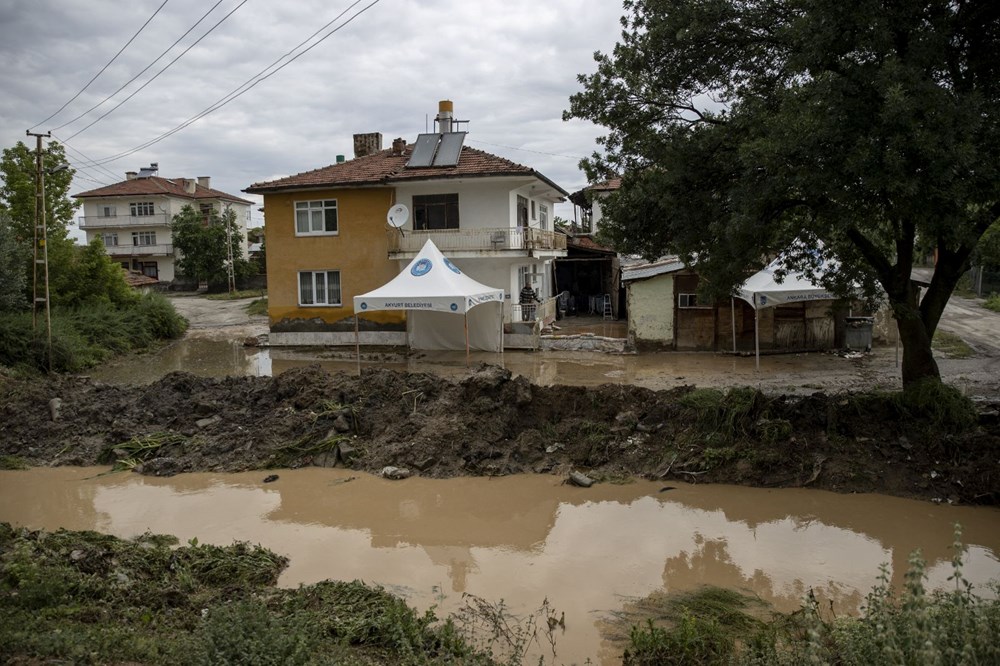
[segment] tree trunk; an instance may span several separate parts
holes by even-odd
[[[902,368],[902,381],[904,389],[918,381],[930,378],[940,381],[940,371],[934,358],[931,345],[933,334],[929,333],[925,324],[918,312],[907,307],[902,308],[894,305],[895,316],[903,349]],[[901,309],[909,310],[911,314],[900,314]]]

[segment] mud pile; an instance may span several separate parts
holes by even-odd
[[[429,477],[583,472],[597,481],[620,481],[629,477],[781,487],[805,485],[844,492],[875,492],[953,502],[993,504],[1000,502],[997,463],[1000,458],[1000,430],[996,404],[982,404],[978,425],[958,435],[903,415],[888,395],[817,393],[807,397],[769,396],[750,389],[713,390],[689,387],[657,392],[634,386],[608,385],[595,388],[535,385],[498,367],[483,365],[461,382],[429,375],[371,368],[359,376],[329,374],[317,367],[294,369],[274,377],[203,378],[175,372],[147,386],[113,386],[75,377],[28,383],[0,378],[0,452],[7,464],[52,465],[112,464],[146,474],[163,475],[194,471],[238,471],[314,465],[343,466],[379,474],[387,465]]]

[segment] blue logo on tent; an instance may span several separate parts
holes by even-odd
[[[457,311],[458,307],[459,306],[455,303],[453,303],[450,305],[450,309],[453,311]]]
[[[444,262],[446,266],[456,274],[461,274],[461,270],[451,262],[448,258],[444,258]]]
[[[759,296],[760,305],[766,305],[767,303],[767,298],[764,294]]]
[[[432,268],[432,263],[429,259],[423,258],[414,264],[410,271],[412,275],[419,277],[428,273]]]
[[[369,307],[368,306],[366,302],[362,302],[360,306],[361,310],[365,310]]]

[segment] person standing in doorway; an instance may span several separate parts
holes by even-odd
[[[535,317],[536,304],[541,302],[536,293],[526,281],[520,292],[519,303],[521,307],[522,321],[534,321]]]

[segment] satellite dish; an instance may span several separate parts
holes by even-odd
[[[388,224],[397,229],[403,227],[407,222],[409,218],[409,212],[406,206],[402,204],[397,204],[390,209],[387,215]]]

